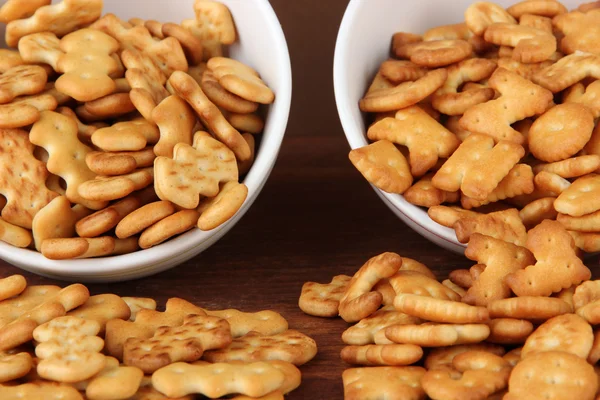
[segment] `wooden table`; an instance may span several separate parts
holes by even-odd
[[[162,306],[168,297],[181,297],[207,308],[236,308],[248,311],[273,309],[288,319],[291,328],[298,329],[314,338],[319,345],[319,353],[310,363],[302,367],[303,383],[288,399],[343,399],[341,375],[346,366],[338,357],[342,347],[341,334],[348,325],[340,319],[321,319],[303,314],[297,306],[301,286],[306,281],[328,282],[334,274],[352,274],[370,257],[385,251],[393,251],[405,256],[415,258],[436,270],[440,277],[446,277],[449,270],[472,265],[467,259],[437,247],[415,233],[396,218],[349,162],[347,156],[349,149],[337,116],[333,93],[332,72],[335,37],[348,0],[271,0],[285,31],[293,64],[294,93],[286,137],[276,166],[260,196],[244,218],[221,240],[199,256],[174,269],[145,279],[110,285],[88,285],[93,294],[110,292],[122,295],[155,297]],[[0,277],[20,272],[33,284],[56,282],[29,274],[0,261]]]

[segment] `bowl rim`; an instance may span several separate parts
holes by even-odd
[[[242,207],[235,216],[220,226],[210,231],[204,231],[193,229],[175,238],[148,249],[143,249],[128,254],[86,259],[58,260],[49,260],[35,250],[19,248],[0,241],[0,259],[26,271],[57,278],[82,277],[99,278],[106,277],[113,281],[115,276],[123,275],[125,280],[134,278],[143,274],[146,275],[166,269],[158,267],[174,258],[183,259],[191,253],[199,253],[198,248],[207,242],[209,247],[222,237],[241,218],[254,202],[268,178],[276,162],[286,129],[290,111],[292,92],[292,76],[290,56],[285,35],[275,12],[268,0],[255,0],[256,6],[264,17],[264,22],[269,26],[277,48],[275,65],[281,65],[276,101],[269,107],[266,125],[270,127],[268,142],[264,140],[263,133],[260,149],[266,142],[273,150],[268,153],[266,148],[258,152],[254,163],[243,182],[248,186],[249,194]]]
[[[361,118],[355,118],[355,113],[358,109],[358,101],[354,102],[350,95],[348,81],[348,71],[345,66],[356,60],[350,60],[349,51],[351,44],[347,38],[361,14],[359,12],[362,0],[350,0],[342,19],[336,40],[334,53],[333,72],[334,94],[339,119],[346,137],[351,149],[363,147],[369,144],[365,135],[364,113],[360,112]],[[430,218],[425,210],[406,201],[402,195],[385,192],[371,184],[372,188],[387,200],[385,204],[394,211],[397,211],[429,233],[448,243],[450,247],[454,246],[467,247],[457,240],[454,230],[437,223]],[[365,90],[368,83],[363,81]]]

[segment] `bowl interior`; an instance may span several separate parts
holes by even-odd
[[[29,271],[56,278],[105,281],[130,279],[158,272],[183,262],[210,246],[226,233],[243,215],[250,207],[265,183],[276,160],[287,122],[291,100],[291,69],[288,50],[283,31],[273,10],[267,0],[219,0],[230,8],[238,33],[238,41],[230,47],[230,56],[247,63],[258,71],[263,79],[276,93],[276,101],[268,107],[264,131],[257,149],[254,165],[243,181],[249,188],[247,200],[234,217],[216,229],[206,232],[194,229],[173,239],[152,248],[124,255],[94,259],[54,261],[47,259],[35,251],[19,249],[0,241],[0,258]],[[179,23],[184,19],[194,18],[193,0],[145,0],[142,8],[139,2],[116,0],[104,0],[103,13],[113,13],[125,20],[134,17]]]
[[[344,15],[338,34],[334,59],[334,88],[339,117],[348,141],[352,149],[368,145],[364,115],[359,109],[358,104],[372,80],[380,64],[389,57],[391,38],[394,33],[400,31],[415,33],[422,33],[431,27],[464,22],[464,10],[475,1],[465,0],[444,1],[440,0],[405,1],[389,0],[351,0]],[[388,193],[373,187],[391,209],[414,229],[427,238],[453,251],[462,252],[464,245],[458,242],[453,230],[440,225],[431,220],[424,209],[409,203],[401,195]],[[506,8],[518,0],[493,0]],[[569,8],[575,8],[579,3],[573,0],[561,2]]]

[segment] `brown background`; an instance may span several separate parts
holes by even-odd
[[[437,271],[440,277],[445,276],[449,270],[470,265],[466,259],[438,248],[410,230],[389,211],[349,162],[347,156],[349,149],[339,122],[334,100],[332,78],[333,56],[336,35],[347,0],[270,0],[285,31],[291,55],[294,79],[292,108],[285,140],[276,166],[266,186],[249,212],[223,239],[199,256],[174,269],[149,278],[117,284],[89,286],[92,293],[113,292],[121,295],[154,297],[163,304],[168,297],[179,296],[208,308],[237,308],[249,311],[273,309],[283,314],[292,326],[313,337],[318,342],[319,352],[315,359],[303,367],[303,385],[290,395],[288,399],[342,399],[341,373],[346,366],[339,359],[339,352],[342,348],[340,334],[348,325],[339,319],[327,320],[306,316],[296,306],[302,284],[308,280],[326,282],[335,274],[353,274],[369,257],[385,251],[394,251],[419,260]],[[20,271],[0,261],[0,277]],[[25,273],[30,283],[53,282]]]

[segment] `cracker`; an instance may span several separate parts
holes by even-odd
[[[75,234],[75,227],[77,220],[76,216],[71,207],[70,201],[64,196],[60,196],[55,198],[37,213],[33,219],[32,224],[33,237],[35,244],[36,250],[41,251],[41,247],[44,240],[55,238],[72,238]]]
[[[145,230],[141,235],[139,239],[139,245],[143,250],[159,244],[177,235],[185,232],[193,228],[197,225],[200,214],[195,210],[181,210],[161,220]]]
[[[360,100],[359,105],[361,110],[367,112],[379,112],[394,111],[414,105],[426,98],[442,86],[446,80],[447,76],[447,71],[442,68],[430,71],[418,80],[403,82],[396,86],[371,92],[367,92],[365,96]]]
[[[127,304],[119,296],[112,294],[102,294],[92,296],[82,305],[76,309],[68,312],[67,315],[89,320],[96,321],[100,326],[99,334],[104,334],[106,323],[110,320],[116,318],[125,320],[129,319],[131,313]]]
[[[401,365],[409,365],[414,363],[421,359],[423,352],[422,348],[418,346],[409,344],[388,344],[386,345],[345,346],[342,350],[340,355],[342,360],[349,364],[366,365],[370,366],[379,365],[388,365],[392,366]]]
[[[34,14],[36,10],[43,6],[49,5],[52,0],[8,0],[0,9],[0,22],[7,23],[12,22],[10,21],[27,18]]]
[[[553,107],[537,119],[533,124],[529,132],[528,139],[529,150],[537,159],[548,162],[561,161],[574,155],[582,149],[590,139],[594,125],[594,116],[588,108],[582,105],[575,103],[565,103]],[[559,146],[555,145],[560,142]]]
[[[480,207],[490,203],[493,203],[510,198],[534,192],[534,177],[532,169],[528,164],[516,164],[498,184],[494,190],[488,195],[486,199],[482,201],[471,198],[465,195],[461,196],[461,204],[464,208],[468,209],[476,207]]]
[[[555,63],[539,71],[532,76],[532,80],[539,85],[555,93],[563,90],[588,77],[600,79],[600,56],[586,53],[573,53],[562,58]]]
[[[403,325],[393,325],[385,329],[385,336],[393,342],[397,343],[412,344],[418,345],[424,347],[434,347],[473,343],[478,343],[483,341],[490,335],[490,330],[488,326],[484,324],[433,324],[411,325],[405,324]]]
[[[573,295],[573,301],[575,310],[577,314],[591,324],[596,324],[600,323],[600,296],[598,293],[598,281],[587,281],[577,287]]]
[[[119,117],[137,110],[131,101],[129,92],[125,93],[113,93],[95,100],[86,102],[84,106],[85,109],[88,113],[93,115],[98,118],[105,119],[110,119]]]
[[[596,118],[600,117],[600,100],[597,98],[600,94],[600,84],[598,81],[594,81],[586,87],[579,93],[575,93],[573,90],[563,96],[563,102],[565,103],[572,102],[580,104],[588,108],[592,113],[595,119]],[[579,85],[581,83],[574,85],[574,87]]]
[[[136,210],[143,204],[139,196],[131,195],[122,200],[106,208],[96,212],[78,221],[75,226],[77,233],[80,237],[89,238],[99,236],[115,227],[125,217]]]
[[[568,231],[571,236],[574,240],[577,247],[582,250],[589,253],[594,253],[600,251],[600,234],[596,233],[591,233],[572,231]]]
[[[462,218],[469,217],[476,217],[482,215],[474,211],[468,210],[455,206],[451,207],[447,206],[433,206],[428,209],[428,214],[430,218],[439,224],[448,227],[452,228],[454,224]]]
[[[199,83],[206,96],[216,105],[220,108],[230,112],[243,114],[255,112],[258,107],[258,103],[247,100],[223,88],[210,70],[205,70]]]
[[[204,310],[207,315],[215,316],[227,320],[230,326],[233,338],[241,337],[252,331],[265,335],[275,335],[283,332],[288,329],[288,322],[279,314],[270,310],[265,310],[252,313],[244,312],[234,309],[227,309],[223,310]]]
[[[591,275],[589,270],[575,254],[573,239],[559,222],[546,220],[528,232],[527,245],[537,260],[536,264],[528,266],[524,269],[516,271],[506,276],[505,283],[519,296],[546,296],[552,293],[589,279]],[[553,271],[549,276],[549,270]]]
[[[594,332],[594,339],[590,353],[587,359],[590,364],[596,364],[600,359],[600,331],[596,329]]]
[[[134,210],[133,210],[121,219],[116,226],[115,234],[120,238],[126,238],[135,235],[159,221],[174,213],[175,209],[172,203],[168,201],[159,201],[144,205]]]
[[[462,61],[472,54],[473,50],[472,46],[468,41],[459,39],[445,40],[427,40],[419,42],[406,44],[396,49],[396,54],[403,58],[410,58],[411,62],[419,66],[430,68],[442,67]]]
[[[162,368],[154,373],[152,377],[152,385],[159,391],[170,397],[177,397],[195,393],[202,394],[212,398],[217,398],[229,394],[237,393],[255,397],[259,397],[278,389],[285,382],[285,375],[276,367],[264,362],[256,362],[247,364],[231,364],[223,363],[199,365],[192,365],[184,363],[175,363]]]
[[[498,356],[502,356],[506,353],[503,347],[495,344],[485,343],[478,343],[476,344],[470,344],[436,348],[430,350],[425,359],[424,366],[429,370],[451,365],[454,357],[462,353],[470,351],[478,351],[487,352]]]
[[[513,400],[529,396],[533,393],[537,393],[555,398],[567,398],[572,396],[582,398],[593,398],[598,387],[598,380],[593,368],[584,360],[574,355],[560,351],[549,351],[536,354],[518,363],[513,370],[510,377],[508,394],[503,398],[507,400]],[[577,376],[576,380],[568,378],[570,376]],[[557,386],[555,382],[561,382]]]
[[[342,340],[345,344],[354,345],[365,345],[375,343],[375,337],[378,332],[384,332],[388,326],[400,324],[416,324],[420,322],[420,319],[397,311],[391,307],[385,307],[375,312],[369,316],[361,320],[356,324],[346,329],[342,334]]]
[[[514,60],[525,63],[538,63],[549,59],[555,52],[557,48],[557,42],[555,37],[552,33],[533,27],[508,23],[496,23],[489,26],[484,33],[484,37],[485,41],[501,46],[509,46],[514,48],[511,55]]]
[[[0,279],[0,301],[2,301],[18,295],[22,293],[26,289],[27,285],[25,278],[21,275],[15,274],[16,275],[11,275],[4,278]]]
[[[39,120],[40,116],[39,110],[32,106],[27,104],[17,104],[12,103],[0,105],[0,129],[7,129],[22,128],[32,124]]]
[[[600,211],[595,211],[595,212],[578,217],[574,217],[566,214],[559,213],[556,219],[569,231],[588,232],[597,232],[599,224],[600,218]]]
[[[198,115],[201,121],[219,141],[220,140],[233,151],[238,160],[242,161],[250,158],[250,150],[248,145],[239,132],[228,123],[219,110],[206,96],[196,81],[190,76],[182,72],[178,71],[171,75],[168,81],[173,88],[176,94],[186,100]]]
[[[532,80],[534,75],[539,71],[553,64],[553,62],[548,60],[538,63],[523,63],[519,61],[513,59],[509,57],[500,57],[497,61],[497,66],[516,73],[526,79]]]
[[[22,38],[19,42],[19,52],[23,60],[29,64],[41,63],[50,65],[55,71],[58,70],[58,60],[64,53],[60,48],[60,38],[59,40],[53,32],[40,32],[28,35]]]
[[[40,380],[35,382],[21,384],[13,386],[0,386],[0,395],[4,400],[33,399],[47,399],[76,400],[83,400],[83,396],[74,388],[71,386],[52,382],[42,381]]]
[[[10,102],[18,96],[36,94],[42,91],[46,85],[47,77],[47,73],[42,67],[35,65],[19,65],[9,69],[0,76],[0,104],[4,104]]]
[[[569,13],[565,13],[554,18],[553,23],[556,28],[565,35],[561,40],[560,45],[561,50],[567,54],[576,53],[577,51],[589,53],[600,54],[600,48],[597,43],[596,37],[600,31],[598,28],[598,21],[600,21],[600,11],[593,9],[585,13],[578,11],[573,11]]]
[[[600,207],[595,197],[596,187],[600,181],[600,176],[593,174],[589,174],[574,181],[569,188],[559,195],[554,204],[556,210],[560,213],[566,214],[571,216],[578,217],[598,211]]]
[[[401,152],[389,140],[379,140],[370,145],[352,150],[349,154],[349,158],[354,165],[368,181],[378,188],[389,193],[396,193],[401,194],[409,188],[413,180],[407,160]]]
[[[498,5],[490,2],[481,1],[471,4],[466,10],[464,16],[466,25],[475,35],[482,36],[487,28],[494,23],[509,23],[516,24],[516,20],[508,12]]]
[[[86,258],[107,256],[113,254],[117,245],[117,241],[111,236],[105,236],[93,238],[61,238],[47,239],[42,242],[41,252],[47,258],[57,260],[77,258]]]
[[[533,332],[534,328],[533,324],[529,321],[521,319],[505,318],[498,318],[490,321],[489,325],[490,327],[490,335],[486,340],[492,343],[509,344],[523,344],[532,332]]]
[[[554,193],[558,195],[567,189],[571,184],[569,181],[557,174],[543,170],[536,174],[534,181],[536,186],[539,190]]]
[[[236,34],[233,20],[229,10],[226,5],[216,1],[203,1],[195,1],[194,8],[196,19],[202,27],[203,33],[201,40],[216,40],[223,44],[229,45],[234,43],[236,39]]]
[[[244,176],[248,173],[253,165],[255,160],[256,146],[256,141],[253,135],[249,133],[243,133],[242,136],[246,142],[247,142],[251,152],[250,158],[244,161],[237,161],[239,175]],[[239,193],[241,194],[242,189],[238,188]]]
[[[427,371],[421,381],[423,388],[429,397],[433,399],[465,398],[476,399],[484,399],[507,386],[511,368],[509,364],[501,357],[491,353],[480,351],[469,351],[456,355],[452,361],[452,367],[441,369],[435,369]]]
[[[270,104],[274,102],[276,96],[273,92],[260,77],[255,70],[239,61],[230,58],[222,57],[213,57],[207,61],[207,66],[222,87],[228,91],[248,101],[264,104]]]
[[[458,301],[461,298],[455,292],[441,284],[433,277],[429,276],[417,271],[405,270],[401,270],[388,279],[397,296],[402,293],[412,294],[446,300]]]
[[[128,306],[130,310],[130,316],[129,321],[135,321],[137,314],[140,310],[145,309],[155,310],[157,305],[155,300],[151,298],[131,297],[122,297],[122,299]]]
[[[192,137],[193,131],[196,121],[196,117],[193,111],[186,101],[177,96],[169,96],[156,106],[152,112],[152,120],[158,125],[160,132],[160,138],[154,147],[154,151],[157,156],[173,157],[173,148],[179,143],[192,144]],[[177,118],[172,117],[176,114]]]
[[[327,284],[321,284],[314,282],[306,282],[302,287],[302,291],[299,300],[299,306],[302,311],[310,315],[324,317],[334,317],[338,315],[339,302],[342,297],[351,278],[350,276],[344,275],[339,275],[332,278],[331,282]]]
[[[545,171],[553,173],[563,178],[573,178],[582,176],[596,171],[600,166],[600,157],[595,154],[591,154],[589,155],[584,155],[570,158],[552,163],[544,164],[539,164],[534,167],[534,171],[536,174],[542,171]]]
[[[122,175],[130,173],[137,169],[151,166],[156,156],[150,146],[138,151],[126,152],[91,152],[86,155],[86,163],[91,170],[98,175],[111,176]]]
[[[165,37],[174,37],[179,41],[188,61],[190,65],[195,65],[201,62],[203,58],[203,48],[202,41],[191,33],[191,32],[177,24],[171,23],[166,23],[161,25],[161,34]]]
[[[88,399],[93,400],[127,399],[134,395],[138,390],[143,378],[143,372],[138,368],[126,366],[120,366],[118,360],[107,356],[105,368],[92,378],[86,384],[85,392]]]
[[[382,63],[379,70],[380,76],[395,84],[397,84],[408,81],[414,81],[423,77],[426,73],[426,69],[406,60],[387,60]]]
[[[402,293],[398,293],[394,301],[394,307],[399,311],[428,321],[437,322],[461,324],[468,324],[486,322],[490,319],[486,308],[477,306],[471,306],[460,302],[410,294]]]
[[[59,3],[38,8],[33,15],[25,19],[15,20],[8,23],[5,38],[8,45],[12,47],[16,47],[20,39],[25,36],[34,33],[49,31],[59,36],[63,36],[75,30],[91,23],[100,17],[103,3],[102,0],[64,0]]]
[[[344,398],[348,400],[371,399],[378,399],[386,397],[391,400],[421,400],[425,398],[425,393],[422,388],[420,383],[422,378],[426,371],[421,367],[372,367],[370,368],[354,368],[345,370],[342,375],[344,387]]]
[[[32,233],[28,230],[18,226],[12,224],[0,218],[0,241],[7,243],[20,248],[25,248],[29,246],[33,241]]]
[[[429,173],[421,178],[420,180],[415,183],[402,194],[409,203],[428,208],[430,207],[439,205],[446,202],[451,203],[458,201],[460,196],[458,192],[450,192],[438,189],[431,184],[431,179],[435,173]]]
[[[225,115],[227,120],[235,129],[255,135],[260,133],[263,131],[265,123],[263,119],[259,116],[255,114],[245,114],[229,113]]]
[[[341,317],[347,322],[355,322],[375,312],[382,304],[382,295],[378,292],[371,291],[374,285],[382,279],[391,277],[399,270],[402,264],[402,260],[400,256],[394,253],[384,253],[368,260],[357,272],[349,283],[346,291],[340,301],[339,312]]]
[[[416,105],[399,111],[395,114],[395,118],[385,118],[369,127],[367,134],[370,140],[388,140],[396,144],[408,146],[409,152],[409,161],[413,176],[422,176],[437,163],[439,158],[447,158],[456,150],[460,143],[456,136],[446,129]],[[409,181],[404,178],[405,184]]]
[[[475,233],[479,233],[499,239],[521,246],[525,245],[527,234],[525,227],[520,218],[519,213],[516,209],[512,208],[503,211],[493,212],[489,214],[482,214],[460,218],[453,226],[458,240],[462,243],[468,243],[471,237]]]
[[[95,321],[88,320],[70,316],[63,316],[54,319],[37,327],[33,332],[33,338],[39,343],[36,348],[36,354],[40,359],[37,368],[37,372],[41,378],[55,381],[69,383],[81,381],[89,378],[102,370],[106,364],[105,356],[100,353],[104,343],[102,339],[96,336],[100,329],[100,324]]]
[[[477,233],[474,233],[470,238],[467,248],[465,251],[465,256],[470,259],[486,265],[485,269],[479,277],[468,290],[466,295],[462,299],[465,303],[486,306],[493,301],[510,297],[511,293],[510,289],[504,282],[504,277],[511,273],[522,269],[532,264],[535,260],[530,251],[525,248],[497,239]]]
[[[232,340],[229,325],[225,320],[217,317],[197,315],[188,315],[181,326],[171,327],[161,327],[155,332],[153,337],[147,339],[135,338],[130,338],[125,342],[123,350],[123,358],[126,365],[138,367],[145,373],[150,374],[165,366],[179,361],[190,362],[198,360],[206,350],[223,348],[230,344]]]
[[[556,316],[573,312],[573,307],[561,299],[557,298],[547,297],[523,296],[493,301],[488,306],[489,314],[491,318],[511,318],[533,320],[546,320]]]
[[[559,351],[573,354],[584,359],[587,358],[591,350],[594,338],[591,326],[580,316],[572,314],[565,314],[550,319],[538,327],[527,339],[521,351],[521,358],[525,359],[537,353],[549,351]]]

